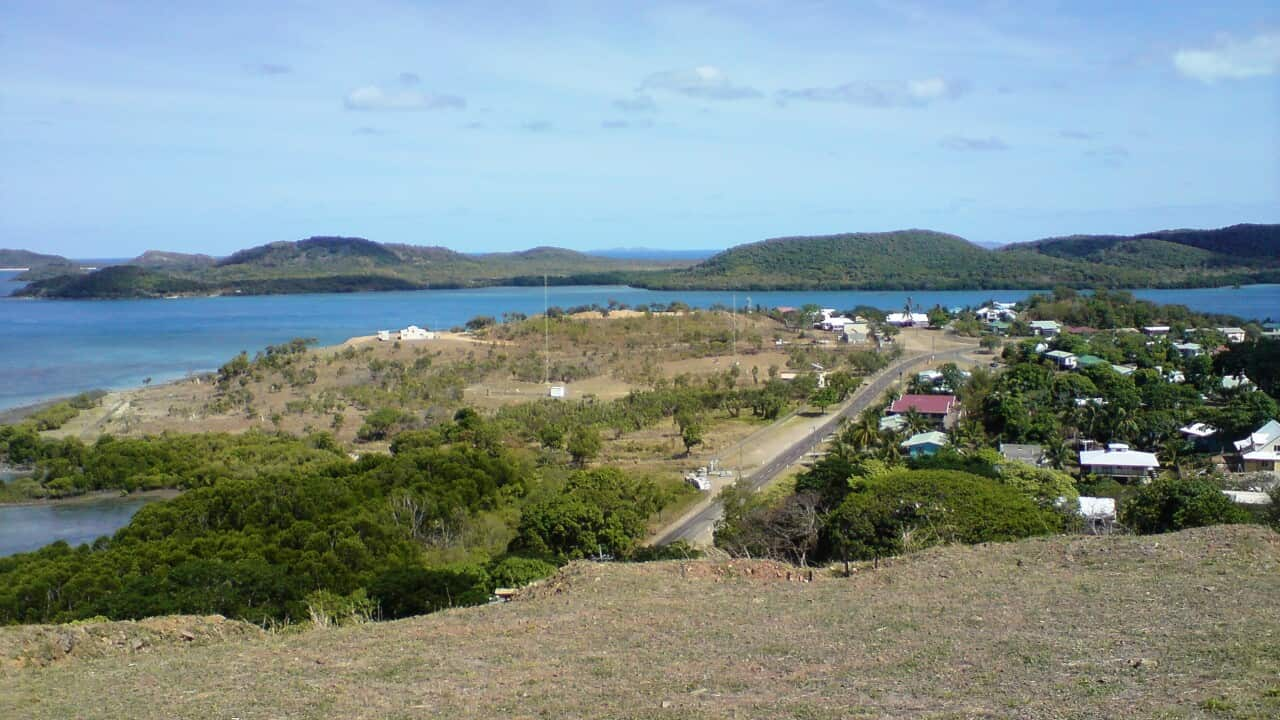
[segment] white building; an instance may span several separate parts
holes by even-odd
[[[1280,470],[1280,423],[1273,419],[1248,436],[1248,438],[1234,442],[1234,447],[1241,457],[1244,471],[1249,472],[1261,471],[1274,473]]]
[[[888,324],[902,327],[927,326],[929,322],[927,314],[923,313],[911,313],[895,312],[887,314],[885,321]]]
[[[1045,353],[1045,357],[1050,359],[1057,365],[1059,369],[1067,370],[1074,369],[1078,366],[1078,357],[1074,354],[1066,351],[1056,350]]]
[[[378,330],[377,333],[377,339],[380,341],[386,342],[391,340],[391,335],[389,330]]]
[[[1152,453],[1132,450],[1126,443],[1110,443],[1105,450],[1092,450],[1080,452],[1079,461],[1082,473],[1106,476],[1125,479],[1145,479],[1160,467],[1157,457]]]
[[[419,327],[415,325],[411,325],[399,331],[399,340],[429,340],[436,338],[436,333]]]
[[[1225,336],[1228,343],[1242,343],[1246,338],[1246,333],[1244,329],[1236,327],[1220,327],[1215,330]]]
[[[1058,336],[1061,332],[1061,327],[1058,322],[1051,320],[1039,320],[1029,322],[1028,325],[1034,335],[1040,336],[1051,337]]]
[[[852,344],[860,344],[868,342],[870,338],[870,326],[864,322],[854,322],[844,326],[843,329],[841,339],[845,342]]]

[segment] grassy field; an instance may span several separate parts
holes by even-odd
[[[773,563],[692,561],[634,565],[575,564],[511,604],[453,611],[390,623],[205,643],[124,645],[114,654],[64,660],[43,668],[7,669],[0,678],[0,716],[31,718],[565,718],[588,717],[687,718],[1009,717],[1026,718],[1275,718],[1280,710],[1280,535],[1258,527],[1216,527],[1163,536],[1102,538],[1064,537],[976,547],[949,547],[859,570],[850,579],[819,571],[810,583],[801,571]],[[0,649],[11,634],[30,630],[0,630]]]

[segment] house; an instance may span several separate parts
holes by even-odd
[[[399,340],[427,340],[434,339],[436,335],[434,332],[421,328],[415,325],[411,325],[399,331]]]
[[[1236,327],[1220,327],[1215,330],[1224,335],[1228,343],[1234,344],[1243,342],[1246,338],[1246,333],[1244,329]]]
[[[997,335],[1008,335],[1012,328],[1012,323],[1005,321],[996,321],[989,324],[989,328]]]
[[[901,443],[900,447],[906,451],[910,457],[932,456],[948,444],[948,439],[945,433],[935,431],[931,431],[914,435]]]
[[[1271,495],[1265,492],[1253,491],[1244,491],[1222,490],[1223,494],[1227,496],[1231,501],[1237,504],[1248,505],[1268,505],[1272,503]]]
[[[1116,502],[1114,498],[1081,496],[1078,499],[1078,514],[1084,519],[1086,526],[1086,531],[1092,534],[1103,534],[1110,531],[1116,520]]]
[[[1223,391],[1230,391],[1240,389],[1247,389],[1251,388],[1255,385],[1247,376],[1242,373],[1234,376],[1225,376],[1221,379],[1220,386]]]
[[[1129,445],[1121,443],[1110,443],[1105,450],[1096,450],[1080,451],[1079,462],[1082,474],[1090,474],[1110,477],[1118,479],[1146,479],[1160,466],[1155,454],[1130,449]]]
[[[898,432],[903,430],[906,426],[906,418],[901,415],[888,415],[879,419],[878,427],[880,431],[887,431]]]
[[[1078,362],[1078,357],[1072,353],[1060,350],[1056,350],[1045,353],[1045,357],[1053,361],[1059,369],[1065,370],[1076,369]]]
[[[1101,364],[1106,364],[1106,360],[1100,357],[1089,354],[1082,355],[1077,358],[1077,367],[1083,368]]]
[[[1052,337],[1059,335],[1062,329],[1058,322],[1050,320],[1035,320],[1027,324],[1035,336]]]
[[[1150,336],[1161,336],[1166,335],[1171,331],[1171,327],[1166,325],[1154,325],[1150,326],[1145,326],[1141,328],[1142,332]]]
[[[1123,376],[1131,375],[1137,370],[1136,366],[1126,365],[1111,365],[1112,369],[1117,373]]]
[[[1218,429],[1214,427],[1201,422],[1197,422],[1180,428],[1179,433],[1194,444],[1196,449],[1200,451],[1215,449],[1214,436],[1218,434]]]
[[[903,327],[928,326],[929,322],[927,314],[923,313],[911,313],[895,312],[887,314],[885,321],[888,324]]]
[[[1017,318],[1017,314],[1012,308],[1012,304],[1002,303],[993,303],[992,305],[980,307],[975,313],[978,319],[988,323],[1000,321],[1011,321]]]
[[[1192,358],[1197,357],[1203,354],[1203,348],[1200,344],[1194,343],[1175,343],[1171,346],[1184,358]]]
[[[855,322],[844,325],[841,338],[844,342],[852,344],[860,344],[867,343],[871,336],[871,330],[866,322]]]
[[[840,332],[847,326],[854,324],[854,320],[846,317],[836,316],[831,316],[816,324],[819,329],[836,332]]]
[[[1001,443],[999,447],[999,452],[1005,459],[1040,467],[1046,464],[1046,456],[1042,446],[1035,444],[1023,444]]]
[[[390,330],[377,330],[377,340],[385,342],[390,341]]]
[[[1280,472],[1280,423],[1272,419],[1248,437],[1234,443],[1235,450],[1239,453],[1243,472]]]
[[[937,426],[942,427],[948,426],[954,419],[953,415],[958,407],[955,395],[915,394],[905,394],[890,406],[890,414],[903,414],[909,411],[914,410],[927,418]]]

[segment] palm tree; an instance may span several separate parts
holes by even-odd
[[[903,415],[905,422],[905,427],[910,433],[915,434],[927,431],[933,426],[932,422],[916,409],[910,407]]]
[[[1044,447],[1045,458],[1051,467],[1058,470],[1062,470],[1069,461],[1071,457],[1071,451],[1066,442],[1060,435],[1053,435],[1045,442]]]
[[[843,437],[850,445],[860,450],[865,450],[874,446],[880,441],[880,435],[878,418],[863,416],[855,423],[849,426]]]

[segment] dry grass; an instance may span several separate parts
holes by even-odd
[[[0,677],[0,716],[40,718],[311,718],[540,717],[740,718],[955,717],[1079,718],[1138,717],[1274,718],[1280,709],[1280,535],[1255,527],[1220,527],[1156,537],[1034,539],[1016,544],[942,548],[842,578],[820,573],[813,582],[787,566],[746,562],[661,563],[642,566],[577,564],[516,602],[388,623],[138,654],[130,658],[76,660]]]

